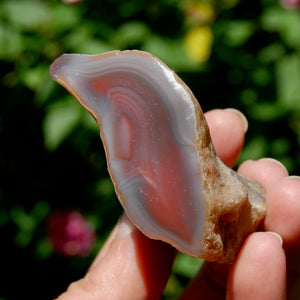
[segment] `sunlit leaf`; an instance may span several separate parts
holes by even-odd
[[[80,17],[79,9],[76,5],[71,6],[71,5],[68,6],[61,3],[60,4],[52,5],[51,8],[51,18],[52,20],[51,25],[56,33],[60,33],[69,29],[73,29],[77,28],[78,25],[79,27]]]
[[[276,103],[268,102],[260,102],[256,104],[249,107],[248,111],[251,116],[254,120],[268,122],[273,121],[284,115],[286,113],[286,109],[281,105]]]
[[[77,30],[71,32],[70,34],[65,37],[65,43],[71,48],[73,52],[79,53],[92,54],[97,54],[112,50],[112,49],[106,42],[99,39],[94,38],[93,35],[92,29],[90,24],[84,24],[80,26],[76,29]]]
[[[10,27],[6,25],[0,23],[0,59],[11,61],[18,58],[21,54],[23,51],[23,40],[21,34]]]
[[[225,33],[225,42],[229,45],[234,47],[243,45],[252,35],[253,34],[255,29],[255,25],[253,22],[245,21],[231,21],[226,24]]]
[[[21,29],[38,29],[39,25],[40,26],[46,23],[45,22],[50,20],[50,16],[45,1],[16,1],[13,0],[9,1],[5,1],[1,4],[0,9],[2,12],[9,20],[13,25],[18,27]]]
[[[123,24],[116,30],[112,36],[111,41],[111,42],[114,46],[115,44],[117,49],[124,49],[129,47],[135,46],[139,44],[146,38],[149,33],[149,30],[147,26],[143,23],[142,22],[132,21],[133,22],[128,22]]]
[[[55,150],[72,131],[78,123],[80,119],[81,115],[81,107],[76,102],[72,96],[67,96],[64,99],[52,105],[48,108],[47,113],[44,120],[43,128],[45,140],[45,146],[51,151]]]
[[[264,136],[258,135],[254,137],[248,142],[247,142],[238,160],[238,164],[246,160],[254,160],[259,159],[266,156],[266,155],[268,148],[268,142]]]
[[[204,260],[197,258],[192,257],[181,253],[180,252],[176,259],[174,265],[173,270],[179,274],[185,276],[189,278],[193,278],[197,273],[204,262]]]
[[[166,300],[170,300],[177,299],[178,295],[179,295],[183,292],[184,288],[174,274],[170,274],[172,275],[170,276],[164,291],[164,296],[162,299]]]
[[[276,67],[276,74],[278,95],[279,103],[284,107],[292,109],[299,108],[300,104],[300,59],[299,55],[293,54],[295,55],[288,55],[283,57],[277,62]]]
[[[20,71],[21,80],[22,80],[26,87],[36,91],[42,86],[45,81],[49,76],[49,66],[40,64],[37,67],[24,69]]]
[[[142,49],[151,53],[159,58],[165,62],[169,66],[176,71],[193,71],[201,69],[202,65],[197,63],[188,56],[183,46],[183,40],[174,40],[164,39],[158,36],[153,35],[147,39],[143,44]]]
[[[13,222],[14,222],[18,229],[18,231],[15,237],[15,242],[17,246],[21,247],[25,247],[31,242],[34,230],[35,230],[37,223],[34,217],[29,214],[26,213],[23,207],[18,206],[11,208],[11,217]]]
[[[107,196],[112,196],[114,193],[114,188],[110,178],[104,178],[103,180],[102,178],[98,184],[98,189],[100,194]]]
[[[284,54],[285,50],[282,44],[278,43],[273,43],[261,49],[258,54],[258,59],[264,63],[268,63],[274,61],[275,61],[281,57]]]
[[[270,7],[263,12],[261,19],[262,25],[265,30],[270,31],[278,32],[281,36],[284,41],[290,46],[294,47],[299,50],[300,46],[300,20],[299,15],[297,11],[283,9],[283,8],[276,7],[278,8]]]

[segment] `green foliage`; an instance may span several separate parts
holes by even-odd
[[[23,207],[17,206],[11,208],[11,219],[18,229],[18,232],[15,237],[15,241],[18,246],[23,248],[29,245],[30,242],[35,231],[43,219],[45,218],[49,211],[49,204],[44,201],[38,201],[32,209],[30,213],[26,213]]]
[[[278,102],[284,107],[291,110],[297,109],[297,107],[299,111],[299,103],[300,87],[299,83],[300,73],[300,57],[296,53],[291,55],[286,55],[279,59],[276,64],[276,72],[278,92]]]
[[[81,116],[81,109],[79,105],[75,102],[72,96],[68,95],[60,101],[48,106],[46,115],[43,122],[44,128],[45,145],[49,150],[53,150],[57,148],[70,134],[80,120]]]
[[[20,289],[12,291],[8,284],[0,292],[1,299],[18,299],[28,293],[31,299],[53,298],[67,287],[68,283],[83,275],[95,253],[103,243],[122,212],[106,169],[105,158],[96,123],[65,90],[52,81],[49,75],[49,66],[55,58],[63,53],[80,53],[93,54],[118,49],[139,49],[149,51],[160,58],[180,75],[191,88],[199,100],[204,111],[215,108],[233,107],[239,109],[248,117],[249,125],[245,147],[239,159],[238,164],[247,159],[257,159],[268,156],[278,159],[285,164],[291,173],[300,174],[300,17],[299,12],[282,8],[276,0],[247,1],[237,0],[202,1],[198,0],[126,0],[87,0],[71,6],[58,0],[1,0],[0,5],[0,45],[1,85],[0,118],[1,153],[0,165],[2,177],[0,184],[0,230],[3,242],[0,262],[7,281],[20,282]],[[98,238],[97,245],[88,258],[63,258],[56,256],[53,252],[46,233],[46,219],[48,214],[57,209],[80,209],[95,226]],[[201,266],[202,261],[179,254],[174,266],[174,271],[166,288],[165,299],[171,299],[178,295]],[[19,268],[17,272],[7,265],[10,260]],[[212,32],[213,38],[203,36],[201,32]],[[32,290],[32,281],[37,286],[36,291]],[[201,47],[203,51],[194,52]]]

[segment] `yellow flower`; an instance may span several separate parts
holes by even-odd
[[[189,57],[195,61],[196,62],[203,62],[207,61],[210,56],[211,52],[211,48],[213,40],[213,34],[211,28],[208,26],[196,26],[198,27],[191,28],[186,34],[184,38],[184,47]]]

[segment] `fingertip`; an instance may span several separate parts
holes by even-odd
[[[271,234],[278,239],[279,242],[282,247],[283,245],[283,240],[280,234],[276,232],[268,231],[264,233]]]
[[[263,185],[266,190],[272,185],[288,175],[288,173],[285,166],[278,161],[270,158],[264,158],[256,161],[250,160],[246,161],[239,166],[237,172],[247,177],[259,181]]]
[[[289,176],[291,177],[286,177],[279,181],[268,190],[267,197],[267,213],[266,218],[264,222],[264,228],[267,230],[275,231],[279,233],[282,237],[284,242],[285,247],[294,246],[298,243],[299,245],[300,243],[300,178],[295,176]]]
[[[101,299],[108,299],[112,300],[119,299],[124,299],[125,294],[127,299],[159,299],[167,282],[172,269],[172,265],[175,257],[175,249],[168,244],[161,241],[149,239],[138,230],[124,214],[110,236],[83,279],[73,282],[69,287],[67,291],[58,298],[60,300],[67,300],[88,299],[92,300]]]
[[[240,120],[238,121],[241,121],[244,129],[244,133],[246,133],[248,129],[249,124],[247,119],[245,115],[240,111],[234,108],[228,108],[224,110],[234,113],[237,117],[238,116]]]
[[[263,260],[269,261],[270,255],[275,254],[275,251],[281,254],[283,250],[282,247],[282,238],[279,233],[270,231],[265,232],[255,232],[249,235],[246,239],[239,253],[235,264],[245,263],[244,267],[254,267],[259,268]]]
[[[285,299],[285,288],[286,266],[285,255],[278,234],[271,232],[255,232],[248,237],[238,255],[238,256],[229,273],[227,288],[228,292],[228,299]]]
[[[284,180],[288,180],[289,181],[294,182],[294,183],[296,186],[297,189],[299,187],[300,177],[300,176],[292,175],[290,176],[288,176],[284,178]]]
[[[227,166],[232,167],[235,163],[238,157],[243,146],[245,133],[248,127],[248,123],[245,116],[240,112],[234,109],[215,109],[204,114],[208,123],[212,140],[217,154],[220,158]]]
[[[137,230],[137,229],[127,216],[126,213],[122,213],[124,214],[120,217],[118,222],[112,231],[107,239],[89,268],[89,270],[91,270],[103,259],[104,259],[107,254],[110,250],[112,244],[116,239],[128,236],[134,231]]]
[[[288,175],[288,172],[284,164],[283,164],[279,161],[275,159],[271,158],[267,158],[269,157],[265,158],[262,158],[257,161],[261,162],[266,163],[270,165],[275,165],[273,164],[277,165],[278,169],[279,170],[280,170],[282,174],[281,176],[283,177]]]

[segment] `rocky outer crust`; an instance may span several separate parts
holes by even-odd
[[[209,261],[214,261],[229,264],[233,262],[246,237],[251,233],[257,230],[259,225],[266,215],[265,191],[261,184],[255,181],[238,174],[234,171],[223,164],[223,163],[216,155],[211,140],[207,123],[199,106],[199,119],[200,128],[198,128],[199,136],[197,144],[202,178],[206,196],[207,212],[204,228],[204,235],[200,242],[202,251],[199,256]]]

